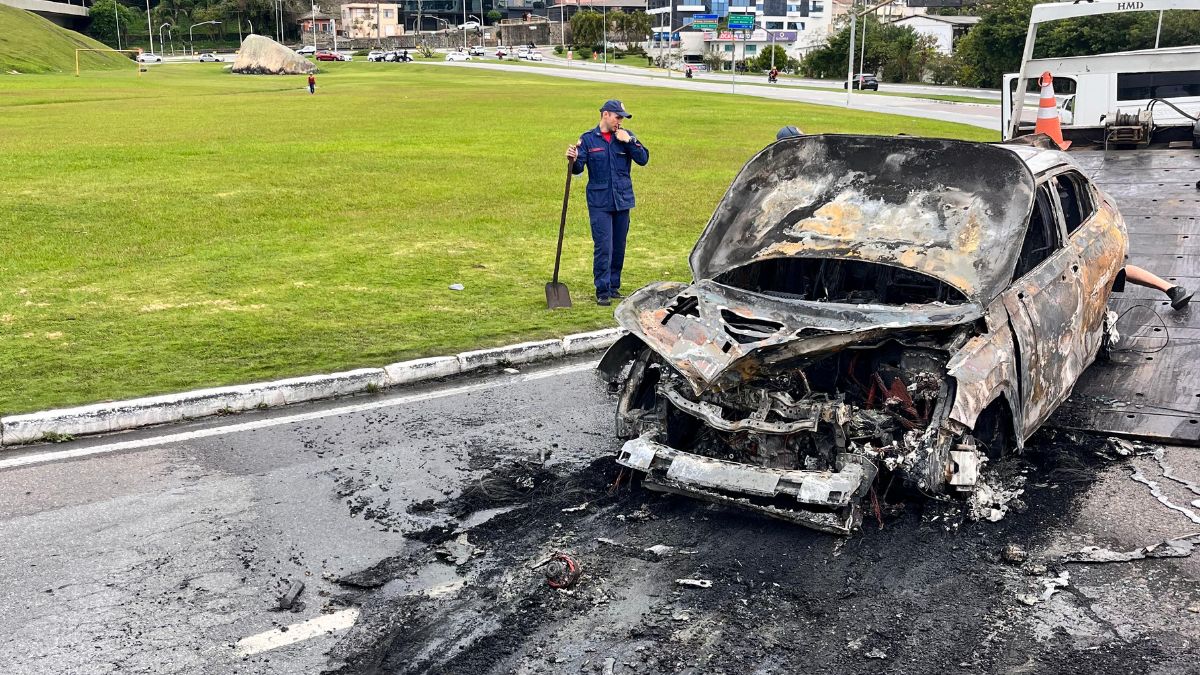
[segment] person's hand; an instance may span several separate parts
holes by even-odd
[[[623,128],[619,128],[616,132],[615,137],[618,141],[626,143],[630,141],[632,138],[631,134]]]
[[[579,144],[572,144],[568,146],[566,152],[566,156],[569,160],[573,161],[577,160]]]

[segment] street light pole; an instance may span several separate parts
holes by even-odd
[[[311,13],[310,16],[310,26],[312,30],[313,48],[315,52],[316,49],[316,16],[315,0],[310,0]]]
[[[868,23],[868,21],[865,14],[863,18],[862,44],[860,50],[859,69],[865,69],[865,52]]]
[[[116,33],[118,44],[118,51],[122,51],[121,44],[120,32],[119,21],[119,16],[117,10],[117,3],[114,2],[114,17],[116,24]]]
[[[165,22],[159,26],[159,45],[160,51],[165,51],[165,44],[163,39],[162,32],[163,27],[167,26],[170,24]]]
[[[146,11],[148,27],[148,37],[150,44],[150,53],[154,54],[153,31],[151,20],[151,12],[149,0],[146,0]]]
[[[852,18],[849,49],[849,61],[846,85],[846,107],[850,107],[854,69],[855,41],[857,33],[857,13],[855,9],[853,1],[850,8]]]
[[[196,26],[200,26],[212,24],[213,25],[219,25],[223,22],[213,20],[215,21],[209,21],[193,24],[189,28],[189,48],[191,51],[191,55],[195,55],[193,36],[193,31]]]
[[[606,4],[602,4],[603,41],[603,69],[607,71],[607,46],[608,42],[607,37],[607,23],[606,14],[607,0],[601,0]]]

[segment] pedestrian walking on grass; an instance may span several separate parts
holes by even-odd
[[[315,75],[310,74],[307,79],[307,83],[310,94],[315,94]]]
[[[631,212],[635,202],[630,172],[633,162],[645,167],[649,159],[648,149],[630,132],[622,127],[624,120],[631,118],[620,100],[608,100],[600,109],[599,125],[582,135],[577,143],[567,147],[566,155],[572,162],[572,174],[580,174],[587,168],[588,178],[586,193],[594,250],[593,271],[597,305],[610,306],[612,298],[621,298],[620,285]]]

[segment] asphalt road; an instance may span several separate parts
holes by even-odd
[[[635,72],[636,68],[611,68],[607,72],[590,67],[586,68],[536,68],[507,63],[470,61],[466,62],[428,62],[433,64],[453,67],[495,69],[598,82],[605,82],[731,94],[843,107],[846,103],[845,91],[803,89],[796,87],[769,85],[760,77],[744,82],[733,83],[701,78],[689,80],[681,77],[670,78]],[[910,97],[856,94],[851,96],[850,109],[889,113],[956,122],[995,130],[999,141],[999,106],[990,104],[957,103]],[[799,120],[798,125],[803,129],[803,121]]]
[[[640,489],[618,479],[611,428],[613,401],[584,360],[527,371],[47,446],[0,454],[0,662],[5,673],[594,672],[641,672],[1196,673],[1200,627],[1200,556],[1064,567],[1060,555],[1093,544],[1129,550],[1198,530],[1199,487],[1164,478],[1164,466],[1153,457],[1100,458],[1104,443],[1061,436],[1039,440],[1039,451],[997,467],[1011,484],[1024,478],[1023,507],[998,523],[964,522],[957,511],[908,496],[885,496],[879,518],[847,540]],[[533,564],[556,549],[571,552],[585,574],[572,592],[550,590]],[[1193,449],[1167,448],[1161,457],[1180,480],[1200,481],[1200,460]],[[298,612],[275,610],[291,581],[304,581]],[[1135,471],[1158,483],[1164,499],[1193,515],[1169,509],[1130,475]],[[1021,544],[1031,558],[1021,566],[998,555],[1007,543]],[[661,559],[642,550],[657,543],[675,547],[675,554]],[[679,587],[678,578],[709,579],[711,588]]]

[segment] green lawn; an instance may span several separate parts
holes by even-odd
[[[577,303],[573,310],[546,312],[543,287],[551,274],[565,172],[564,147],[595,122],[600,101],[620,97],[636,115],[631,126],[652,150],[651,166],[635,171],[638,200],[630,238],[626,289],[664,278],[688,279],[686,254],[736,171],[786,123],[808,130],[922,134],[991,140],[990,131],[945,123],[734,96],[590,83],[526,74],[417,65],[386,69],[354,62],[322,65],[316,96],[306,94],[303,77],[233,76],[216,64],[162,65],[139,77],[133,72],[89,72],[83,76],[0,76],[0,345],[0,414],[364,366],[613,325],[612,310],[590,303],[590,243],[581,180],[574,183],[563,275]]]

